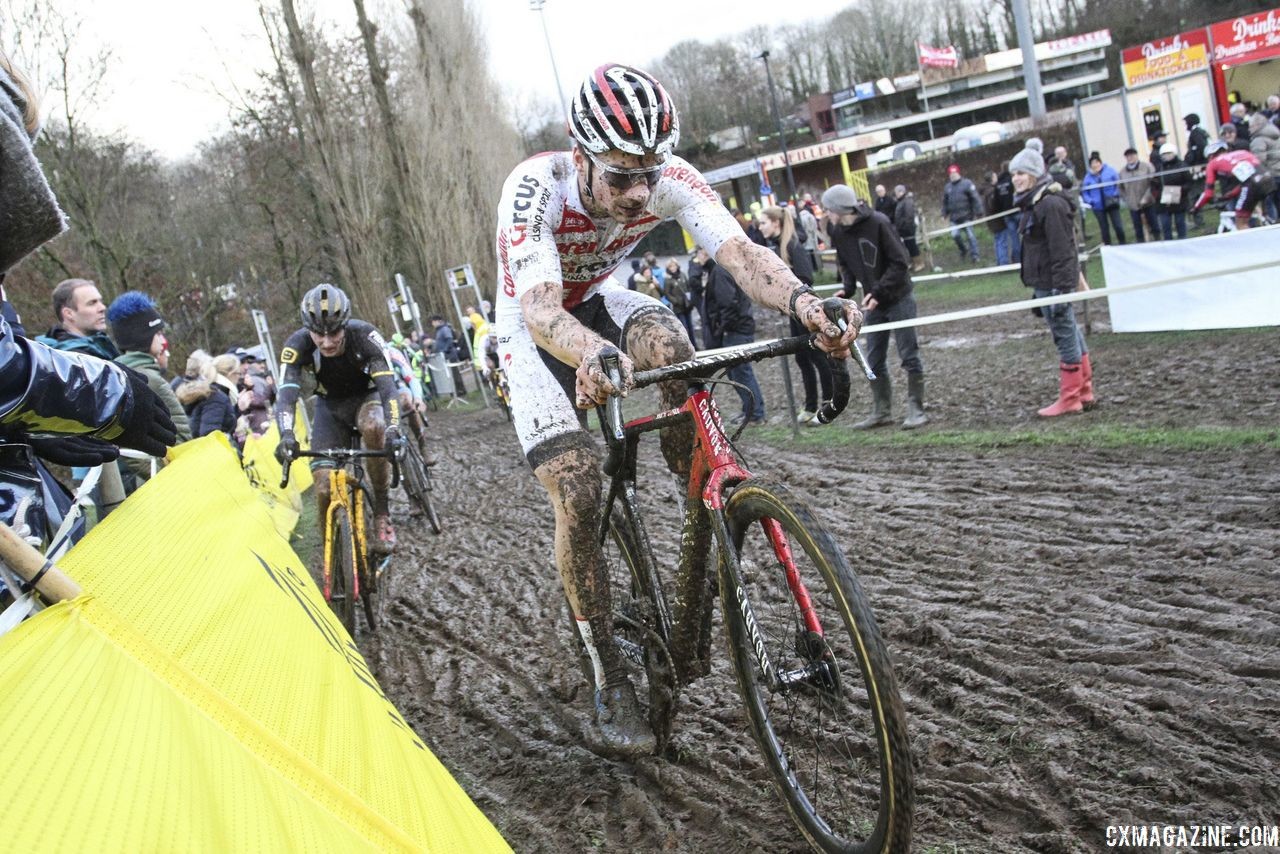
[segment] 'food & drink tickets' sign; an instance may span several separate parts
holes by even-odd
[[[1138,46],[1130,47],[1122,51],[1123,74],[1126,88],[1133,88],[1193,71],[1207,68],[1209,64],[1208,30],[1202,29],[1150,41]]]

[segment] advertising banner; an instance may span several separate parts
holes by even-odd
[[[1213,61],[1219,64],[1233,66],[1280,56],[1280,9],[1225,20],[1210,26],[1213,48]]]
[[[1150,41],[1140,45],[1127,48],[1122,51],[1122,70],[1125,87],[1130,89],[1164,79],[1207,68],[1209,64],[1209,38],[1207,29],[1201,28],[1191,31]]]

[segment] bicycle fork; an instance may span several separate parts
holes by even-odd
[[[347,472],[343,469],[335,469],[330,474],[330,502],[326,512],[323,567],[323,595],[327,603],[332,597],[332,558],[335,545],[334,517],[338,508],[346,509],[351,526],[351,556],[353,571],[353,589],[345,593],[355,601],[358,597],[363,558],[358,547],[364,540],[365,521],[362,500],[351,501]]]
[[[764,683],[771,692],[787,693],[796,685],[812,685],[824,690],[838,690],[839,676],[835,669],[834,657],[826,643],[810,596],[796,566],[793,552],[785,531],[777,520],[762,517],[760,523],[778,561],[782,565],[788,587],[800,613],[801,620],[797,627],[796,650],[807,663],[801,667],[780,672],[774,664],[742,578],[738,557],[729,536],[723,511],[717,510],[712,513],[712,527],[719,548],[721,572],[731,594],[730,601],[740,617]]]

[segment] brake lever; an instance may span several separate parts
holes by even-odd
[[[843,312],[843,300],[831,296],[823,301],[822,306],[824,312],[830,320],[836,324],[842,333],[847,332],[848,325]],[[869,381],[874,381],[877,377],[869,364],[856,339],[852,342],[851,351]]]

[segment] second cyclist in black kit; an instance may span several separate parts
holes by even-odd
[[[296,456],[299,446],[293,429],[295,405],[300,393],[302,370],[312,370],[317,380],[316,404],[311,427],[312,450],[346,449],[354,432],[359,432],[367,449],[379,450],[399,442],[399,402],[384,338],[372,324],[351,318],[351,303],[343,291],[328,283],[312,288],[302,299],[301,312],[304,327],[288,336],[280,356],[284,379],[279,389],[276,416],[281,438],[275,454],[284,466]],[[395,548],[395,533],[388,514],[389,465],[386,459],[369,458],[367,468],[372,486],[376,535],[372,545],[374,550],[387,555]],[[328,476],[316,476],[315,485],[319,516],[323,526],[330,498]],[[313,470],[334,466],[330,460],[312,460]]]

